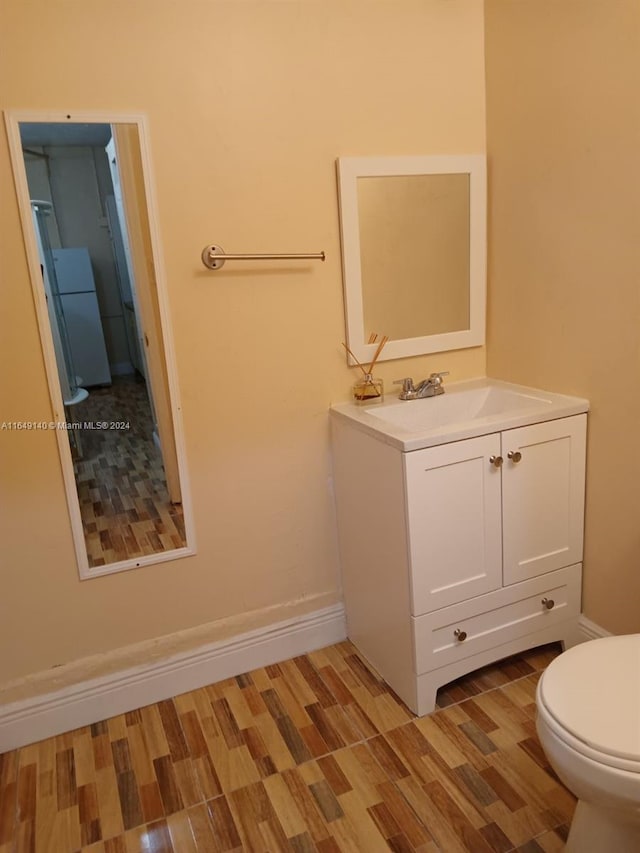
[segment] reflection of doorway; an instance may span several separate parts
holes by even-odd
[[[61,380],[66,419],[75,425],[69,435],[73,452],[77,492],[92,482],[93,500],[81,499],[81,513],[90,567],[186,547],[181,516],[176,527],[171,518],[182,513],[169,503],[149,379],[141,339],[142,322],[137,316],[136,283],[132,268],[118,263],[117,253],[129,244],[125,219],[114,203],[114,163],[110,163],[104,148],[117,129],[107,124],[62,125],[39,123],[19,126],[30,198],[46,199],[47,218],[34,215],[41,266],[56,286],[45,290],[48,307],[54,290],[57,312],[48,311],[59,373],[85,393],[68,395]],[[133,480],[149,504],[146,509],[129,507],[129,521],[136,523],[154,521],[152,528],[114,532],[114,524],[123,522],[118,509]],[[87,425],[97,423],[131,423],[130,433],[99,429],[99,437]],[[137,462],[153,475],[128,476],[122,459]],[[128,388],[136,390],[136,406],[131,411],[122,390]],[[67,359],[61,369],[62,348],[55,346],[57,337],[70,345]],[[100,353],[101,369],[97,373],[92,367],[96,353]],[[180,502],[179,486],[170,493],[176,504]],[[99,512],[110,500],[113,512]],[[161,506],[167,509],[164,525],[157,520],[162,517]],[[91,300],[91,325],[85,305]],[[96,546],[96,533],[103,546],[101,554]],[[175,449],[172,443],[173,459],[169,469],[175,469]],[[121,485],[114,478],[122,473]],[[68,284],[80,278],[81,285]],[[70,275],[71,260],[76,272]],[[88,389],[89,399],[82,403]]]
[[[105,148],[112,136],[111,125],[64,125],[39,123],[21,125],[20,131],[29,190],[31,198],[47,200],[51,205],[45,223],[47,233],[44,241],[54,253],[60,253],[63,268],[56,262],[60,278],[84,280],[84,284],[59,283],[63,293],[88,289],[95,290],[99,312],[99,329],[93,330],[103,343],[108,364],[98,375],[89,377],[88,385],[108,385],[112,376],[131,374],[140,358],[132,356],[132,347],[127,336],[124,301],[135,303],[132,279],[125,264],[118,262],[116,247],[126,240],[126,226],[123,218],[110,203],[115,200],[112,172]],[[84,252],[88,271],[77,269],[78,257]],[[87,277],[92,283],[85,287]]]
[[[105,210],[108,221],[117,275],[120,296],[123,309],[124,325],[130,360],[135,370],[147,380],[147,370],[142,341],[142,326],[139,315],[139,305],[135,285],[135,277],[126,224],[126,215],[121,191],[119,170],[115,142],[112,137],[105,147],[113,186],[113,194],[105,197]],[[151,407],[153,412],[152,394],[150,394]]]

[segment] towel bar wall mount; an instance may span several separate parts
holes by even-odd
[[[226,253],[222,247],[216,244],[212,244],[205,247],[202,252],[201,257],[203,263],[209,270],[216,270],[221,268],[224,264],[226,260],[279,260],[290,259],[294,260],[309,259],[314,259],[324,261],[326,256],[324,251],[317,253],[286,253],[264,254],[238,253]]]

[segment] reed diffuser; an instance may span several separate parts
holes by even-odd
[[[382,402],[384,395],[383,379],[373,377],[373,369],[381,353],[384,346],[388,340],[388,336],[383,336],[379,343],[372,360],[368,367],[362,365],[354,355],[347,345],[344,343],[342,344],[364,376],[354,383],[352,390],[354,402],[358,405],[368,405],[375,403]],[[373,333],[369,339],[369,343],[375,343],[377,339],[377,334]]]

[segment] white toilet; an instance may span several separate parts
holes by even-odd
[[[537,729],[541,744],[553,769],[566,786],[578,799],[566,849],[572,853],[638,853],[640,849],[640,634],[597,639],[570,648],[554,660],[541,675],[537,690]]]

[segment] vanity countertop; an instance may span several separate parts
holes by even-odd
[[[384,402],[362,406],[349,402],[335,404],[330,409],[331,416],[348,422],[354,427],[403,451],[411,451],[583,413],[589,411],[589,402],[585,399],[550,392],[488,378],[446,384],[444,394],[418,400],[402,401],[396,396],[386,396]]]

